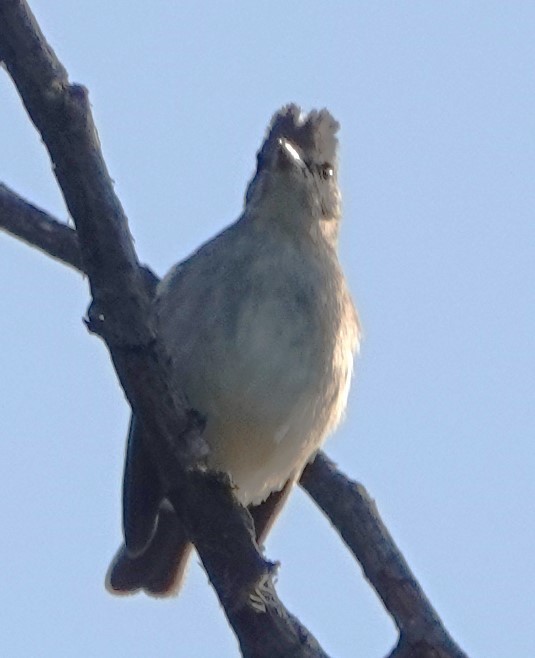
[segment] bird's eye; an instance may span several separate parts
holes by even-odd
[[[329,164],[326,163],[319,166],[319,170],[321,177],[325,180],[332,178],[334,175],[334,171],[333,167]]]

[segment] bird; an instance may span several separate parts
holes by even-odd
[[[165,348],[171,362],[171,385],[183,391],[190,405],[206,420],[203,435],[208,447],[207,467],[230,476],[233,494],[252,514],[258,543],[263,541],[298,477],[344,416],[352,377],[354,358],[360,346],[361,332],[359,319],[338,258],[338,239],[341,216],[341,196],[338,180],[338,123],[326,108],[304,113],[297,104],[288,104],[274,114],[256,158],[256,170],[246,189],[244,207],[238,219],[169,271],[157,286],[153,307],[157,339]],[[192,545],[171,504],[146,447],[149,440],[141,419],[131,416],[123,481],[123,521],[124,541],[107,571],[106,588],[115,595],[142,591],[157,598],[177,594],[183,581]]]

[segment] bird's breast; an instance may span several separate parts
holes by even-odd
[[[356,332],[354,311],[339,270],[335,268],[326,272],[324,262],[296,260],[296,254],[283,254],[279,252],[227,264],[217,272],[217,288],[199,285],[209,277],[186,268],[180,275],[179,285],[161,287],[159,331],[171,354],[177,385],[182,387],[192,405],[207,418],[205,437],[210,448],[209,464],[213,469],[228,472],[236,485],[236,494],[243,504],[261,502],[300,470],[339,421],[345,408],[351,374]]]

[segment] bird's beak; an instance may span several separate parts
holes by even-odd
[[[279,138],[278,143],[280,148],[280,152],[283,160],[288,164],[296,165],[301,168],[305,168],[306,165],[299,152],[297,148],[288,140],[284,138]]]

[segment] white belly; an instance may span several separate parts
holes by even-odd
[[[211,469],[228,472],[236,487],[235,493],[243,504],[259,503],[273,491],[281,489],[289,478],[299,473],[340,419],[345,408],[351,376],[353,355],[358,339],[358,322],[340,270],[333,258],[319,257],[316,249],[267,237],[237,235],[232,228],[164,279],[159,287],[157,308],[158,332],[171,357],[177,386],[183,389],[189,401],[206,419],[205,437],[211,450],[208,460]],[[215,258],[216,252],[225,240],[225,258]]]
[[[236,488],[234,493],[243,504],[258,504],[274,491],[280,490],[290,477],[296,477],[339,421],[345,409],[351,376],[353,355],[351,346],[333,336],[334,327],[330,327],[329,335],[322,335],[323,323],[314,327],[281,317],[281,308],[271,308],[269,304],[240,319],[241,332],[237,334],[236,341],[217,355],[209,349],[206,370],[202,365],[185,377],[183,382],[189,401],[207,417],[205,437],[211,450],[208,460],[212,469],[229,473]]]

